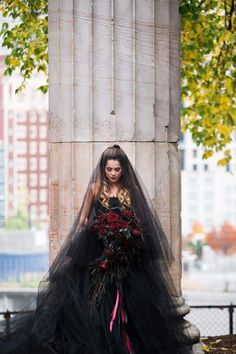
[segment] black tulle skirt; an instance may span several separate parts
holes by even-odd
[[[182,354],[191,352],[186,346],[186,339],[184,335],[183,321],[178,315],[165,276],[158,264],[142,255],[132,263],[124,277],[119,283],[109,283],[98,305],[92,308],[89,293],[89,264],[103,252],[103,243],[88,228],[84,228],[71,244],[67,252],[67,262],[57,269],[50,270],[46,280],[41,283],[39,288],[37,306],[35,311],[20,318],[14,318],[11,326],[12,330],[9,335],[3,334],[0,341],[0,354],[33,354],[37,353],[58,354],[132,354],[148,354],[152,353],[161,354]]]

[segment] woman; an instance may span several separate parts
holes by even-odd
[[[80,210],[70,232],[50,269],[46,281],[41,281],[36,310],[25,318],[15,319],[13,323],[13,330],[9,336],[3,336],[0,345],[0,353],[53,353],[126,354],[176,354],[191,353],[186,344],[182,321],[175,308],[173,298],[177,294],[167,268],[173,260],[166,237],[156,214],[140,186],[138,179],[125,153],[117,144],[104,151],[93,173]]]

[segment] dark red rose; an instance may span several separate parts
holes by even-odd
[[[123,228],[127,229],[129,227],[129,223],[126,221],[122,221],[120,224],[121,228]]]
[[[134,229],[132,232],[133,234],[139,236],[141,233],[142,232],[138,229]]]
[[[134,216],[134,212],[131,210],[124,209],[124,211],[123,209],[121,213],[122,215],[123,216],[129,218],[133,217]]]
[[[98,222],[102,222],[105,221],[105,216],[106,215],[102,214],[98,216]]]
[[[106,262],[108,261],[103,261],[99,263],[99,267],[104,270],[108,269],[109,267],[108,263]]]
[[[117,230],[119,226],[117,222],[112,223],[110,225],[110,229],[113,231]]]
[[[104,234],[106,232],[106,228],[105,225],[99,225],[99,230],[98,228],[99,234]]]
[[[128,217],[129,217],[129,210],[125,209],[123,210],[122,210],[121,214],[123,215],[121,216]]]
[[[109,223],[113,223],[118,221],[119,217],[120,216],[116,213],[112,212],[113,213],[109,213],[107,217],[108,224]]]
[[[106,248],[105,251],[105,255],[109,257],[110,256],[113,254],[112,250],[110,248]]]

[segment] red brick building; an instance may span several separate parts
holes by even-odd
[[[6,217],[14,217],[20,209],[27,217],[29,224],[36,223],[47,223],[48,219],[48,118],[48,107],[47,96],[38,91],[37,88],[43,82],[44,78],[35,75],[22,93],[15,94],[15,90],[19,85],[22,78],[15,75],[11,77],[5,77],[1,78],[3,94],[3,114],[5,127],[6,159],[6,171],[7,181],[6,185],[7,191],[6,196]]]

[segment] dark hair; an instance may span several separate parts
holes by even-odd
[[[128,157],[120,146],[116,144],[114,144],[114,145],[107,148],[103,153],[101,157],[100,164],[100,172],[102,179],[105,179],[105,167],[108,160],[115,160],[119,161],[122,169],[121,180],[120,180],[122,185],[126,184],[126,179],[128,164]]]

